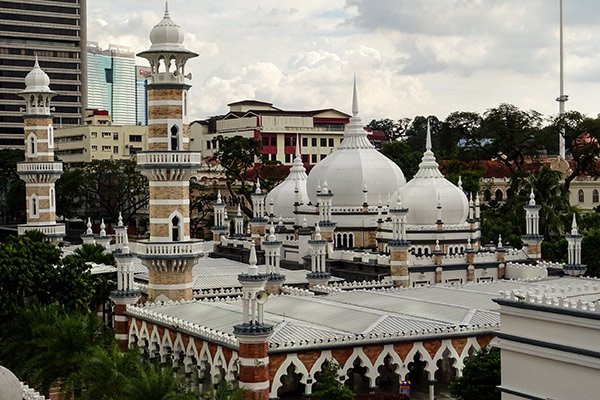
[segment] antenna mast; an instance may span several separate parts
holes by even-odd
[[[564,59],[563,42],[563,0],[559,0],[559,5],[560,9],[559,14],[559,81],[559,96],[556,100],[559,104],[559,116],[563,116],[565,113],[565,103],[568,99],[568,95],[564,95],[564,64],[563,57]],[[566,155],[565,142],[565,131],[564,124],[561,123],[559,138],[559,156],[565,159]]]

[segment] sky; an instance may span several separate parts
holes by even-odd
[[[559,0],[190,0],[169,0],[170,17],[186,31],[184,46],[201,55],[187,62],[186,69],[192,73],[189,108],[191,119],[200,119],[227,112],[227,103],[247,99],[267,101],[280,108],[291,110],[333,108],[350,113],[353,73],[357,76],[361,118],[365,121],[375,118],[411,118],[417,115],[436,115],[441,120],[454,111],[473,111],[481,113],[502,103],[511,103],[523,109],[534,109],[549,117],[558,112],[559,77]],[[600,26],[597,22],[600,6],[598,0],[564,0],[565,92],[570,96],[565,108],[594,116],[600,113]],[[88,5],[88,39],[106,47],[110,44],[124,45],[137,52],[149,49],[149,30],[163,18],[164,0],[89,0]]]

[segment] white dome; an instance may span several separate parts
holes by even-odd
[[[297,154],[288,175],[285,180],[278,185],[269,192],[266,199],[269,204],[273,200],[273,212],[275,216],[292,217],[296,200],[303,204],[308,204],[309,200],[307,193],[307,187],[306,183],[307,179],[306,171],[303,165],[301,157]],[[298,189],[298,195],[296,195],[296,189]]]
[[[376,150],[369,140],[358,115],[358,107],[355,83],[354,87],[353,116],[345,129],[343,142],[329,155],[314,166],[308,177],[307,185],[308,195],[314,205],[317,201],[316,193],[319,185],[327,184],[329,191],[333,193],[332,203],[336,206],[362,206],[364,199],[363,189],[367,188],[367,200],[370,205],[375,205],[381,200],[387,200],[389,196],[403,186],[406,182],[403,172],[395,163]]]
[[[33,69],[29,72],[25,78],[25,82],[26,88],[22,93],[38,93],[43,92],[48,93],[52,92],[49,87],[50,79],[46,73],[40,68],[37,57],[37,55]]]
[[[172,21],[170,17],[167,4],[165,4],[165,12],[162,21],[155,25],[151,31],[150,36],[151,44],[152,42],[151,50],[179,50],[184,49],[182,45],[184,38],[184,33],[181,27]]]
[[[461,189],[446,179],[440,172],[431,147],[431,139],[428,127],[426,150],[419,166],[419,170],[414,178],[396,192],[392,198],[392,205],[397,204],[399,195],[403,207],[408,208],[407,223],[413,225],[434,225],[438,219],[437,206],[441,204],[441,220],[446,224],[457,224],[464,223],[468,216],[469,206],[468,199]]]
[[[23,390],[20,382],[16,376],[12,372],[6,368],[0,365],[0,400],[19,400],[23,398]]]

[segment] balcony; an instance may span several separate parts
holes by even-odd
[[[63,166],[61,162],[25,162],[17,164],[17,174],[21,175],[34,174],[62,174],[63,170]]]
[[[185,84],[185,76],[180,74],[179,75],[175,75],[169,72],[160,72],[162,73],[157,73],[153,75],[149,78],[149,83],[154,84],[158,83],[161,84]]]
[[[200,167],[202,160],[201,153],[197,152],[167,151],[147,151],[143,152],[139,152],[136,157],[137,159],[137,164],[139,168],[196,168]]]
[[[152,259],[157,258],[196,258],[202,256],[204,253],[206,242],[199,240],[192,240],[194,241],[180,242],[160,242],[140,241],[135,244],[135,252],[139,258],[148,258]]]
[[[18,235],[23,235],[29,231],[38,231],[46,236],[51,237],[64,237],[66,233],[65,226],[64,224],[51,224],[47,225],[18,225]]]

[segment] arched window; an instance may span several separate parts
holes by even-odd
[[[48,146],[49,148],[53,148],[54,146],[54,129],[52,125],[48,125],[47,131],[48,141]]]
[[[491,190],[487,189],[484,192],[484,201],[489,202],[491,200],[492,196]]]
[[[34,195],[30,197],[30,217],[33,218],[38,218],[39,208],[37,196]]]
[[[181,227],[180,225],[181,221],[179,217],[178,216],[174,216],[171,221],[171,240],[174,241],[180,241]]]
[[[55,193],[54,188],[50,188],[49,193],[49,206],[50,210],[54,211],[55,207]]]
[[[503,192],[499,189],[498,188],[495,192],[495,200],[499,202],[503,201]]]
[[[27,140],[27,151],[28,155],[33,156],[37,155],[37,137],[34,133],[30,133]]]
[[[342,246],[343,248],[347,248],[348,246],[347,235],[345,232],[342,236]]]
[[[585,202],[585,195],[583,190],[581,189],[579,189],[578,194],[578,202],[581,203]]]
[[[164,57],[160,57],[158,63],[157,73],[162,73],[166,72],[167,69]]]
[[[179,137],[178,132],[179,134],[179,128],[175,125],[173,125],[170,130],[170,136],[171,150],[176,151],[179,149]]]
[[[353,233],[349,233],[348,238],[348,246],[349,248],[353,248],[354,246],[353,237]]]
[[[599,193],[597,189],[594,189],[592,193],[592,200],[594,203],[598,203],[600,201],[599,197]]]

